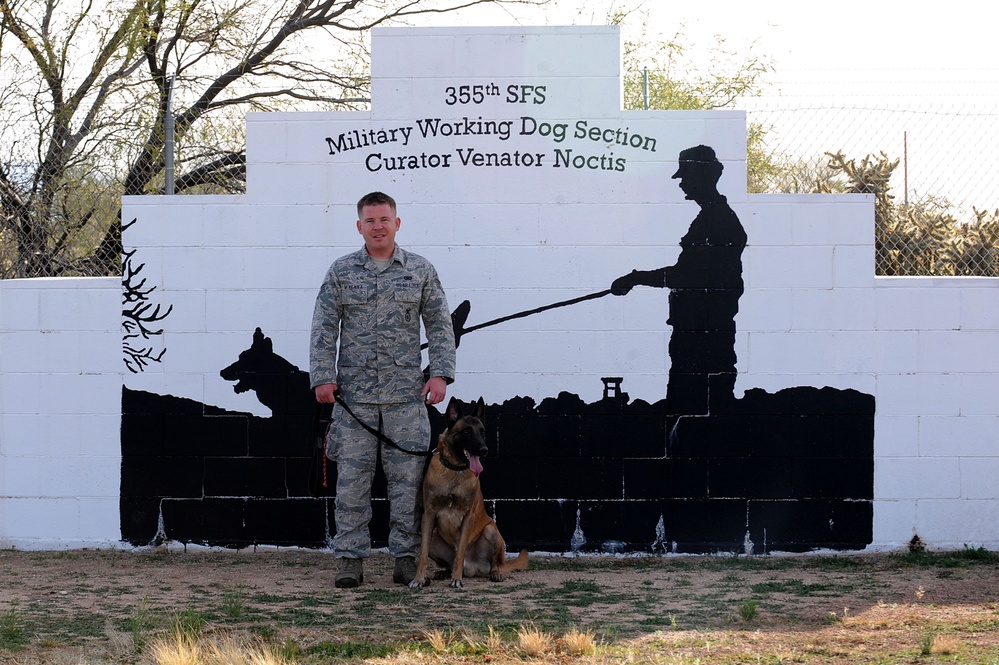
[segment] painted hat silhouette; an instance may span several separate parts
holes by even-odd
[[[670,177],[673,179],[681,178],[688,167],[693,163],[710,164],[708,163],[721,164],[717,158],[714,151],[711,147],[703,145],[700,145],[682,150],[679,154],[679,163],[677,171]]]

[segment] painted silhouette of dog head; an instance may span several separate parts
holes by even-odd
[[[272,340],[264,335],[258,326],[253,335],[251,347],[239,354],[238,360],[220,371],[220,375],[224,380],[236,382],[232,389],[238,394],[253,390],[258,400],[275,414],[309,414],[314,409],[315,401],[309,386],[308,373],[302,370],[274,352]]]

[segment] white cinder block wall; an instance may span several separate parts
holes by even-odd
[[[120,278],[0,280],[0,547],[53,549],[116,545],[120,537],[118,502],[121,458],[119,433],[123,366],[121,352],[121,283]]]
[[[701,143],[713,146],[726,167],[720,186],[750,237],[743,257],[745,288],[737,320],[738,396],[752,387],[773,391],[796,386],[852,388],[875,396],[874,551],[902,547],[916,534],[933,548],[999,547],[999,318],[999,280],[968,278],[874,278],[873,198],[858,195],[748,196],[745,192],[745,116],[741,113],[620,112],[619,41],[614,28],[377,30],[373,43],[373,110],[369,113],[252,115],[248,122],[248,193],[237,197],[135,197],[125,200],[125,218],[139,221],[126,232],[126,246],[137,249],[156,302],[175,305],[153,345],[168,352],[140,375],[125,371],[121,353],[121,286],[118,279],[0,281],[0,546],[28,548],[110,546],[119,540],[120,406],[122,385],[267,417],[269,410],[219,377],[219,363],[249,346],[249,332],[259,325],[273,341],[277,352],[303,369],[315,290],[330,260],[359,246],[352,203],[365,191],[384,188],[404,203],[399,243],[435,261],[453,306],[465,299],[473,303],[470,324],[608,288],[614,278],[633,268],[659,268],[676,260],[678,240],[697,211],[670,180],[679,150]],[[567,388],[589,401],[599,398],[600,376],[624,375],[631,398],[661,399],[669,366],[665,291],[638,288],[625,298],[611,297],[478,331],[462,339],[457,396],[497,402],[515,395],[552,396]],[[659,138],[655,155],[618,150],[629,162],[620,178],[585,171],[453,169],[448,172],[372,173],[363,166],[368,150],[331,157],[323,138],[354,127],[399,127],[446,113],[546,120],[585,118]],[[546,84],[546,105],[448,110],[441,105],[445,86],[474,76]],[[412,143],[410,152],[452,151],[457,147],[553,152],[552,140],[534,136],[500,144],[477,137]],[[568,142],[559,146],[579,151],[593,146]]]
[[[916,279],[886,278],[877,280],[878,334],[885,341],[879,346],[892,356],[894,371],[877,376],[879,404],[876,420],[876,489],[875,535],[893,543],[917,533],[952,548],[980,544],[995,550],[999,544],[999,482],[999,455],[999,360],[989,350],[999,330],[999,285],[994,279],[976,278],[953,279],[941,278]]]

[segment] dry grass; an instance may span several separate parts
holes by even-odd
[[[574,628],[565,634],[562,639],[566,653],[572,656],[576,656],[593,655],[596,650],[596,638],[592,631],[581,631]]]
[[[597,639],[593,631],[570,630],[560,637],[531,625],[521,625],[517,631],[517,642],[515,651],[521,655],[533,658],[540,658],[555,654],[564,654],[575,657],[595,655],[597,647]],[[463,631],[460,640],[452,630],[431,629],[423,631],[423,635],[432,652],[438,656],[478,654],[491,661],[503,657],[511,650],[497,630],[492,626],[488,626],[488,635],[484,638],[468,630]]]
[[[489,626],[489,634],[484,644],[486,651],[492,653],[497,653],[501,651],[503,644],[500,634],[491,626]]]
[[[159,638],[151,643],[148,652],[150,658],[157,665],[290,665],[290,661],[275,653],[272,649],[253,643],[247,639],[229,635],[206,637],[193,637],[178,631],[167,637]]]
[[[567,654],[576,657],[593,655],[597,648],[597,639],[591,630],[584,631],[574,628],[558,638],[553,634],[531,625],[521,625],[517,630],[517,652],[532,658],[538,658],[557,653]],[[508,650],[501,635],[493,626],[489,626],[489,634],[483,638],[468,630],[463,630],[460,641],[453,631],[436,628],[423,631],[423,636],[434,653],[441,656],[448,654],[479,654],[491,660],[504,655]]]
[[[954,637],[949,635],[935,634],[930,649],[930,655],[951,655],[959,653],[960,649],[960,642]]]
[[[425,630],[422,632],[427,641],[435,652],[443,653],[449,650],[454,637],[453,631],[443,631],[439,629]]]
[[[521,626],[517,631],[518,642],[520,651],[525,655],[529,657],[540,657],[550,653],[554,650],[556,640],[552,635],[534,626]]]

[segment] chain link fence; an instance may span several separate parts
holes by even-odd
[[[137,169],[135,164],[142,147],[109,139],[88,147],[85,153],[50,173],[40,171],[37,164],[0,155],[0,279],[43,277],[108,276],[129,276],[131,257],[122,253],[121,233],[133,220],[121,220],[121,200],[127,189],[126,179],[145,183],[130,189],[146,194],[162,196],[170,185],[162,160],[148,169]],[[177,194],[231,194],[245,192],[245,119],[240,111],[225,115],[215,114],[210,122],[203,122],[175,145],[174,180]]]
[[[970,100],[948,103],[932,100],[915,105],[851,105],[754,96],[739,103],[747,112],[749,131],[749,184],[751,191],[779,193],[866,192],[876,195],[875,236],[878,275],[999,275],[999,172],[994,161],[999,152],[999,103]],[[121,227],[120,198],[125,186],[111,168],[74,167],[61,174],[38,174],[28,165],[0,164],[7,187],[0,188],[0,278],[122,274]],[[242,119],[232,118],[230,126],[216,128],[225,144],[239,143],[243,133]],[[40,180],[49,182],[45,197],[31,201],[27,194]],[[237,191],[245,185],[236,173],[216,193]],[[177,177],[183,179],[185,166],[185,146],[180,145]],[[114,157],[92,160],[89,164],[114,164]],[[212,191],[197,187],[192,194]]]
[[[934,98],[898,105],[803,103],[799,100],[753,98],[745,101],[750,136],[749,181],[752,192],[865,192],[875,194],[875,229],[876,269],[878,275],[926,275],[999,276],[999,173],[995,159],[999,154],[999,103],[974,99],[950,101]]]

